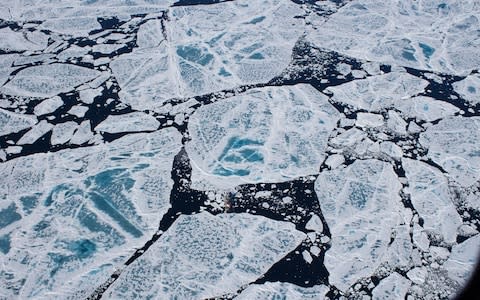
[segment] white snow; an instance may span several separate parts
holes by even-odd
[[[175,297],[183,299],[204,299],[222,295],[229,292],[235,292],[243,285],[253,281],[265,272],[277,261],[289,252],[296,248],[301,241],[305,238],[305,234],[295,230],[294,225],[290,223],[271,220],[261,216],[254,216],[247,214],[227,214],[215,216],[205,212],[189,216],[182,215],[162,237],[142,256],[125,270],[104,296],[108,299],[161,297],[167,299]]]
[[[324,152],[330,133],[336,125],[339,115],[338,111],[327,101],[327,97],[308,85],[301,84],[293,86],[260,88],[252,90],[243,95],[233,97],[199,108],[190,118],[188,128],[192,138],[186,145],[186,149],[192,162],[192,187],[204,189],[210,186],[223,189],[230,188],[246,182],[275,182],[288,180],[299,176],[313,174],[317,172],[325,156]]]
[[[140,112],[132,112],[132,113],[117,115],[109,115],[105,120],[95,127],[95,131],[114,133],[127,132],[152,131],[155,130],[160,126],[160,122],[156,120],[153,116]]]
[[[325,265],[330,273],[329,282],[344,292],[350,286],[362,277],[370,276],[379,265],[385,255],[393,228],[397,226],[401,219],[400,212],[402,207],[399,194],[401,185],[390,164],[376,160],[357,160],[346,168],[321,172],[315,184],[315,189],[323,214],[330,229],[332,238],[332,246],[325,254]]]
[[[255,284],[250,285],[238,296],[234,299],[243,300],[258,300],[275,299],[298,300],[316,300],[325,299],[325,296],[329,290],[327,286],[323,285],[319,285],[312,287],[306,288],[285,282],[267,282],[261,285]]]

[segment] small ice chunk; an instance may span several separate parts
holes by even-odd
[[[421,226],[417,224],[415,224],[413,230],[413,241],[416,246],[421,250],[425,252],[428,251],[430,243],[430,240],[429,240],[427,235]]]
[[[445,248],[444,247],[430,246],[429,251],[432,256],[435,260],[439,260],[443,261],[447,260],[450,255],[450,252]]]
[[[424,267],[416,267],[407,272],[407,276],[412,282],[416,284],[421,285],[424,283],[427,276],[427,269]]]
[[[26,144],[32,144],[34,143],[41,137],[53,128],[53,125],[44,120],[42,120],[31,129],[23,135],[17,143],[17,144],[21,145]]]
[[[120,115],[109,115],[105,120],[95,127],[95,131],[113,133],[128,132],[151,131],[158,129],[160,123],[153,116],[146,114],[142,112],[134,112]]]
[[[307,262],[308,264],[312,264],[310,263],[314,260],[313,259],[309,252],[305,250],[302,252],[302,256],[306,263]]]
[[[0,49],[7,52],[16,51],[29,51],[42,50],[47,47],[48,40],[48,36],[42,32],[36,31],[26,33],[19,31],[13,31],[8,27],[0,29],[0,36],[2,37],[0,40]]]
[[[89,108],[81,105],[75,105],[77,106],[73,106],[68,112],[68,113],[76,116],[80,118],[84,117],[86,112],[90,109]]]
[[[34,111],[35,115],[39,116],[55,112],[58,108],[60,108],[64,104],[61,98],[57,96],[51,98],[49,98],[43,101],[36,106],[35,105]]]
[[[343,155],[337,154],[335,154],[330,156],[326,159],[325,164],[332,169],[334,169],[338,167],[344,163],[345,161],[345,159]]]
[[[137,44],[140,49],[145,48],[152,48],[157,46],[165,40],[162,30],[163,30],[162,22],[159,20],[150,20],[145,23],[141,25],[138,31],[137,36]]]
[[[309,250],[312,255],[317,256],[320,254],[321,250],[318,246],[311,246]]]
[[[305,227],[308,230],[312,230],[317,232],[318,233],[322,233],[323,231],[323,224],[319,216],[315,214],[314,214],[307,223]]]
[[[403,155],[403,149],[394,143],[389,141],[385,141],[380,143],[380,150],[383,154],[384,153],[394,159],[400,159]]]
[[[372,300],[389,300],[404,299],[407,292],[411,285],[410,281],[399,274],[394,272],[384,279],[376,286],[372,292]]]
[[[389,129],[396,133],[401,135],[405,135],[406,133],[407,122],[396,112],[392,110],[388,110],[388,116],[387,125]]]
[[[79,92],[79,96],[81,101],[86,104],[90,104],[94,102],[94,98],[101,95],[103,88],[101,87],[94,89],[88,89],[82,90]]]
[[[356,126],[358,126],[362,128],[369,127],[378,127],[383,126],[384,122],[383,116],[378,114],[366,113],[358,113],[357,115]]]

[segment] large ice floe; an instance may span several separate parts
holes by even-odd
[[[372,0],[361,0],[348,3],[326,21],[322,18],[312,17],[313,27],[308,34],[309,38],[315,43],[323,47],[356,57],[385,63],[459,74],[468,74],[471,70],[480,68],[480,54],[478,50],[480,39],[479,30],[480,26],[479,17],[480,7],[477,1],[465,1],[461,0],[445,1],[392,1],[380,3]]]
[[[110,291],[105,295],[106,299],[160,298],[165,299],[201,299],[210,298],[237,291],[243,285],[253,281],[267,271],[270,266],[281,258],[287,253],[295,249],[306,236],[301,231],[296,231],[291,223],[275,221],[263,217],[246,214],[221,215],[217,217],[205,212],[190,216],[181,216],[167,232],[140,258],[135,261],[120,277],[112,286]]]
[[[226,189],[242,183],[251,182],[272,182],[285,181],[299,176],[317,173],[321,163],[325,157],[324,153],[329,136],[339,118],[339,112],[327,101],[327,97],[309,85],[301,84],[289,87],[271,87],[252,90],[245,94],[226,99],[198,109],[189,120],[189,129],[192,140],[185,146],[193,164],[192,185],[198,188],[212,187]]]
[[[75,299],[87,297],[99,282],[104,281],[132,252],[135,246],[148,239],[156,231],[160,218],[169,208],[169,196],[173,183],[170,178],[173,156],[179,151],[180,135],[172,128],[157,133],[128,135],[109,144],[49,154],[41,154],[12,160],[1,165],[0,176],[5,179],[0,182],[0,196],[2,200],[0,235],[8,238],[8,246],[2,247],[0,279],[0,295],[10,298],[63,299]]]
[[[329,281],[338,288],[345,291],[359,279],[371,276],[376,268],[381,264],[387,252],[387,247],[394,228],[400,224],[402,217],[401,213],[402,205],[399,193],[401,186],[391,164],[376,160],[358,160],[346,168],[322,172],[315,183],[315,190],[325,218],[332,235],[332,246],[325,254],[325,265],[330,273]]]

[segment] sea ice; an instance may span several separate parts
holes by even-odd
[[[358,58],[390,64],[426,69],[449,73],[467,74],[473,69],[478,69],[480,65],[480,56],[478,49],[480,23],[478,19],[480,8],[475,1],[454,0],[450,1],[430,1],[418,2],[413,0],[379,3],[373,0],[361,0],[347,3],[325,22],[323,17],[318,17],[312,13],[309,19],[313,24],[313,28],[308,31],[308,37],[319,46],[340,52]]]
[[[466,100],[472,104],[475,105],[480,103],[480,76],[477,72],[477,74],[467,76],[466,78],[453,84],[456,91]]]
[[[36,118],[32,116],[10,112],[6,110],[0,109],[0,134],[5,135],[23,130],[31,127],[38,122]]]
[[[477,142],[480,140],[480,117],[472,117],[468,118],[460,117],[449,117],[430,127],[424,133],[420,134],[419,142],[428,149],[427,156],[442,167],[460,186],[469,186],[480,180],[480,143]]]
[[[42,50],[47,47],[48,37],[47,35],[39,31],[28,32],[14,31],[7,27],[0,29],[0,35],[3,39],[0,39],[0,49],[7,52],[14,51],[12,52],[20,51],[18,52],[29,51]]]
[[[156,120],[153,116],[140,112],[132,112],[132,113],[117,115],[109,115],[105,120],[95,127],[95,131],[112,133],[131,132],[148,131],[152,131],[158,129],[160,122]]]
[[[246,182],[268,182],[283,181],[300,176],[316,173],[325,157],[325,150],[329,136],[339,118],[339,112],[327,101],[327,97],[309,85],[301,84],[289,87],[269,87],[252,90],[243,95],[233,97],[199,108],[190,118],[188,127],[192,138],[186,145],[186,149],[192,161],[192,186],[202,189],[211,186],[219,188],[230,188]]]
[[[448,182],[441,172],[434,168],[422,162],[405,158],[401,161],[409,183],[409,188],[408,188],[413,206],[424,220],[423,228],[428,231],[432,231],[443,236],[444,241],[448,243],[454,243],[456,239],[458,227],[463,223],[452,201],[452,197],[449,192]]]
[[[447,270],[450,277],[462,285],[462,286],[466,284],[473,273],[478,262],[479,257],[480,241],[480,234],[478,234],[459,244],[453,246],[451,254],[448,260],[444,263],[443,267]]]
[[[277,261],[289,252],[296,248],[306,236],[295,229],[293,224],[285,222],[274,221],[261,216],[255,216],[247,214],[229,214],[214,216],[208,213],[204,212],[196,215],[181,215],[172,226],[143,256],[138,259],[124,271],[103,297],[107,299],[160,297],[166,299],[205,299],[236,291],[242,286],[255,280],[265,272]]]
[[[396,272],[394,272],[384,279],[376,286],[372,292],[372,299],[377,300],[389,300],[404,299],[407,292],[410,287],[411,283],[410,281]]]
[[[395,107],[403,113],[410,118],[416,118],[419,120],[423,120],[428,122],[432,122],[449,116],[453,116],[455,113],[460,112],[458,108],[446,102],[442,101],[436,100],[432,98],[424,96],[418,96],[407,99],[402,100],[397,103]]]
[[[267,282],[261,285],[255,284],[249,286],[235,299],[242,300],[262,300],[271,299],[269,300],[277,299],[300,300],[312,300],[325,299],[325,296],[329,290],[328,286],[322,285],[306,288],[297,286],[293,284],[284,282]]]
[[[99,282],[104,281],[141,245],[158,229],[159,220],[169,207],[169,197],[173,182],[170,178],[173,158],[181,147],[181,135],[172,127],[155,133],[127,135],[108,144],[16,158],[0,165],[0,176],[7,179],[0,181],[0,198],[6,197],[15,202],[17,214],[22,215],[0,231],[0,236],[11,233],[10,247],[5,255],[0,256],[0,294],[8,298],[67,299],[87,298]]]
[[[55,112],[58,108],[59,108],[64,104],[61,98],[57,96],[54,96],[54,97],[43,100],[42,102],[35,106],[34,110],[34,114],[38,116],[39,116]]]
[[[51,139],[51,144],[54,145],[63,144],[67,142],[72,138],[73,134],[78,127],[78,124],[72,121],[69,121],[64,123],[58,124],[53,127]]]
[[[387,247],[393,230],[400,222],[402,205],[399,193],[401,185],[391,165],[377,160],[356,160],[354,163],[343,169],[337,169],[321,172],[315,184],[315,189],[322,211],[330,230],[332,247],[325,254],[325,265],[330,274],[329,281],[339,289],[345,291],[360,278],[370,276],[383,260],[387,251]]]
[[[18,72],[13,79],[3,86],[0,91],[7,94],[21,96],[46,97],[54,96],[60,93],[70,91],[75,87],[83,83],[98,77],[101,73],[95,70],[82,67],[70,64],[66,64],[54,63],[54,64],[29,67]]]
[[[44,120],[42,120],[37,124],[35,125],[18,140],[17,144],[19,145],[28,144],[32,144],[34,143],[40,138],[53,128],[53,125]]]
[[[379,111],[385,108],[394,107],[403,100],[400,99],[410,97],[424,91],[424,89],[428,84],[428,82],[407,73],[401,72],[394,72],[386,74],[373,76],[368,78],[349,82],[338,86],[330,87],[327,90],[333,93],[333,101],[350,105],[357,109],[363,109],[371,111]]]

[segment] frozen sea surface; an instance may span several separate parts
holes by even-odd
[[[468,281],[479,258],[480,216],[480,152],[479,1],[472,0],[387,1],[357,0],[308,1],[304,0],[67,0],[0,0],[0,217],[0,299],[452,299]]]

